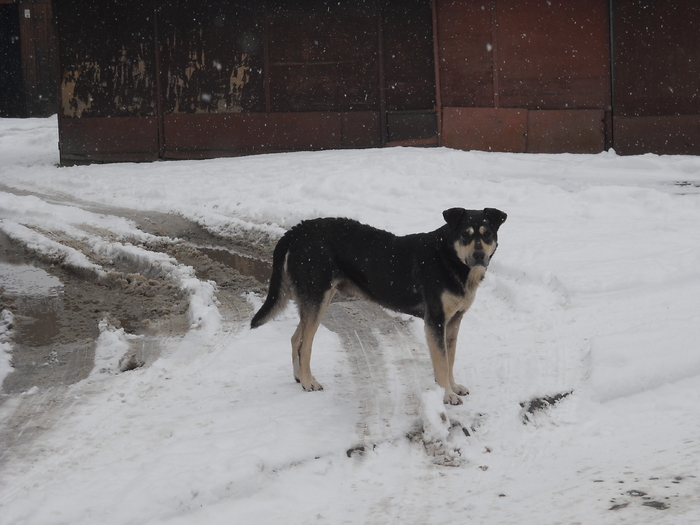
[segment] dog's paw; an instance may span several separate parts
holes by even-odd
[[[453,390],[456,394],[460,396],[465,396],[470,394],[469,389],[464,386],[458,384],[455,384],[451,385]]]
[[[314,379],[312,378],[310,381],[306,382],[301,382],[302,384],[303,389],[308,392],[316,391],[320,391],[323,390],[323,386]]]
[[[463,403],[461,399],[459,397],[455,392],[446,392],[443,399],[444,404],[457,405],[459,405]]]

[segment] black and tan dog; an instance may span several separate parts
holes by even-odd
[[[280,312],[291,298],[297,302],[300,322],[292,338],[292,356],[295,379],[308,391],[323,389],[310,372],[310,361],[313,339],[326,308],[336,292],[362,296],[390,309],[424,319],[426,335],[437,383],[445,390],[444,403],[461,404],[460,396],[468,394],[467,388],[456,383],[453,376],[456,342],[461,319],[473,302],[477,288],[497,247],[497,231],[508,215],[492,207],[480,211],[454,208],[442,212],[446,224],[433,232],[399,236],[345,218],[326,218],[303,221],[283,235],[274,250],[272,275],[266,300],[251,322],[252,329],[262,325]]]

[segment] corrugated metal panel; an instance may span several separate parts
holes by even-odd
[[[378,145],[379,118],[376,112],[301,112],[291,113],[203,114],[165,115],[165,158],[205,158],[275,151],[308,150],[353,147],[372,147]]]
[[[21,34],[22,38],[22,59],[27,115],[31,117],[48,116],[57,113],[56,80],[57,76],[56,61],[56,45],[52,22],[52,11],[50,3],[35,3],[21,2],[19,6]]]
[[[605,144],[604,111],[611,108],[608,9],[608,0],[583,0],[575,3],[562,0],[437,0],[441,97],[443,107],[442,144],[454,147],[500,151],[577,152],[601,152]],[[503,108],[516,109],[515,113],[504,112]]]
[[[613,4],[614,30],[615,116],[654,116],[684,114],[700,114],[700,4],[695,0],[680,0],[672,2],[657,2],[649,0],[616,0]]]
[[[655,2],[648,0],[616,0],[613,4],[614,94],[615,107],[614,126],[614,149],[621,154],[635,154],[647,152],[675,154],[700,154],[700,38],[700,4],[694,0],[685,0],[673,2]]]
[[[261,112],[265,110],[264,68],[264,12],[254,3],[184,0],[176,2],[159,2],[157,14],[163,108],[164,114]]]
[[[492,36],[493,15],[492,0],[479,1],[451,0],[436,0],[439,47],[439,65],[442,105],[446,107],[494,107],[493,64],[492,50],[495,43]]]
[[[609,12],[608,0],[497,0],[496,9],[498,40],[498,81],[500,106],[533,109],[609,109],[611,104],[610,93]]]
[[[528,112],[527,151],[533,153],[597,153],[604,150],[604,126],[605,112],[601,110],[540,110]]]
[[[62,118],[60,129],[60,139],[61,161],[66,164],[87,162],[144,161],[152,161],[158,159],[158,135],[157,131],[158,123],[155,117],[87,117],[83,118]]]
[[[270,97],[271,110],[280,112],[303,111],[378,111],[378,40],[377,5],[374,0],[358,0],[353,2],[332,0],[305,0],[301,2],[279,2],[271,4],[267,15]]]
[[[615,149],[619,154],[632,155],[647,153],[668,154],[700,154],[700,115],[672,115],[668,116],[615,117],[614,124]]]
[[[443,108],[443,128],[442,141],[444,146],[458,149],[469,150],[497,151],[510,152],[525,152],[527,147],[527,110],[521,109],[470,108]]]
[[[384,79],[386,91],[386,111],[435,110],[435,84],[431,3],[427,0],[383,0],[382,5],[382,27],[384,59]],[[413,138],[424,138],[425,128],[419,123]],[[399,133],[389,129],[389,135]],[[431,136],[436,137],[436,129]]]
[[[59,50],[61,65],[61,116],[71,118],[156,116],[156,86],[153,20],[153,5],[135,0],[115,0],[107,2],[79,2],[67,0],[56,0],[54,6],[61,29],[59,36]]]

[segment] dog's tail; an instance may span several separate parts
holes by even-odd
[[[290,243],[290,239],[288,235],[284,235],[277,244],[273,253],[273,262],[272,271],[267,298],[261,308],[254,316],[251,321],[251,328],[257,328],[273,318],[281,311],[285,308],[289,300],[288,279],[286,275],[286,259]]]

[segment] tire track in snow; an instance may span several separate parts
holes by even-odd
[[[421,426],[421,394],[434,385],[432,365],[424,342],[415,336],[409,323],[414,321],[392,316],[376,304],[365,301],[340,301],[331,303],[323,319],[324,326],[337,334],[353,365],[351,372],[355,386],[354,396],[358,399],[359,408],[356,429],[358,440],[357,450],[372,450],[375,446],[407,439],[409,433]],[[409,476],[389,484],[379,481],[373,487],[364,518],[366,524],[401,523],[429,523],[430,509],[421,504],[425,486],[436,473],[412,470]],[[367,476],[362,463],[358,464],[358,475]],[[378,466],[371,463],[365,466],[370,472]]]
[[[432,380],[432,370],[413,356],[420,344],[415,339],[406,321],[389,315],[380,306],[364,301],[337,301],[330,304],[323,321],[324,326],[338,335],[354,366],[352,373],[359,404],[359,415],[357,423],[357,435],[363,447],[402,437],[412,429],[420,415],[420,394],[428,379]]]
[[[16,368],[4,383],[0,395],[0,471],[12,457],[43,454],[39,439],[77,403],[72,393],[81,389],[75,386],[88,377],[95,364],[95,334],[98,320],[105,316],[122,323],[129,332],[139,333],[142,337],[132,351],[147,368],[162,354],[167,338],[183,336],[189,329],[184,310],[187,301],[176,277],[189,276],[192,282],[214,280],[223,284],[216,294],[221,313],[234,328],[243,325],[250,314],[250,307],[240,293],[251,288],[252,278],[247,278],[211,259],[197,248],[175,238],[185,235],[187,239],[209,244],[217,240],[197,225],[179,217],[109,208],[117,225],[122,218],[137,222],[121,240],[101,223],[84,225],[67,230],[35,231],[23,226],[32,236],[11,241],[0,231],[0,259],[10,257],[15,264],[30,263],[42,268],[47,267],[55,253],[31,248],[26,241],[44,237],[52,242],[48,246],[79,255],[78,261],[86,261],[85,268],[67,263],[52,265],[52,273],[60,277],[62,287],[57,299],[35,299],[43,310],[58,311],[57,319],[50,319],[57,334],[51,333],[49,342],[43,345],[23,340],[23,324],[14,349]],[[5,293],[0,293],[1,302],[10,304],[13,311],[22,313],[33,304],[21,296],[5,300]],[[34,316],[21,316],[25,325],[34,322]],[[95,209],[94,214],[105,215],[105,209]],[[222,249],[227,248],[229,243],[222,241]],[[195,280],[194,271],[202,277]]]

